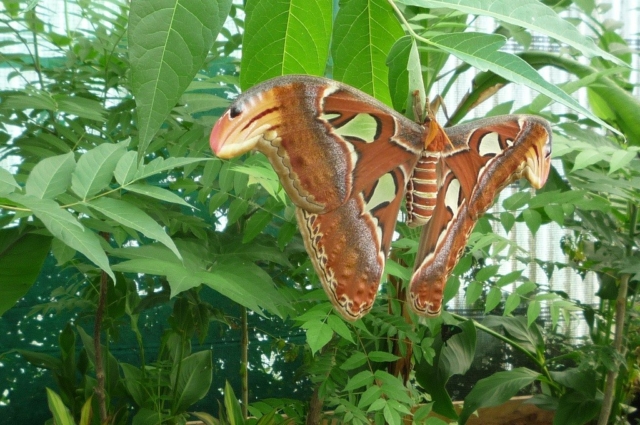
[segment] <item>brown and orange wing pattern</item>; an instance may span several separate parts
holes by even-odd
[[[444,287],[449,276],[463,252],[471,232],[477,220],[490,206],[501,189],[517,179],[526,178],[534,188],[540,188],[546,181],[549,172],[551,151],[551,129],[545,120],[532,116],[514,115],[486,119],[446,129],[446,133],[455,149],[442,153],[438,161],[439,188],[432,216],[422,233],[408,297],[408,301],[416,313],[428,316],[440,315]]]
[[[231,157],[255,149],[265,154],[278,174],[284,189],[297,207],[297,218],[307,251],[325,290],[337,310],[348,320],[355,320],[369,311],[373,304],[380,283],[407,180],[425,147],[425,127],[408,120],[376,100],[348,86],[326,79],[302,76],[283,77],[260,84],[240,96],[214,127],[211,137],[212,149],[221,157]]]

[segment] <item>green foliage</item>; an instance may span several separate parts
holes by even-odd
[[[185,423],[192,405],[211,390],[215,360],[210,350],[192,352],[192,340],[205,341],[211,320],[237,327],[237,319],[200,299],[201,291],[213,290],[270,322],[290,318],[306,339],[302,344],[292,333],[282,338],[254,328],[251,333],[273,341],[272,353],[286,361],[303,358],[302,376],[315,388],[314,400],[348,423],[399,423],[412,416],[414,423],[438,424],[439,419],[426,419],[431,410],[456,420],[447,384],[470,369],[480,341],[478,330],[499,340],[530,363],[480,380],[468,396],[459,419],[462,424],[478,407],[496,405],[535,383],[540,392],[533,401],[556,410],[559,423],[583,424],[598,414],[606,372],[621,369],[612,418],[620,417],[638,367],[634,359],[636,319],[630,321],[627,358],[610,349],[617,284],[626,275],[636,284],[640,275],[636,226],[639,191],[640,103],[633,95],[628,66],[634,53],[618,47],[626,42],[594,17],[598,11],[584,2],[565,2],[549,7],[538,1],[455,0],[343,1],[334,12],[332,0],[249,0],[244,10],[228,1],[114,1],[77,3],[77,15],[91,24],[91,30],[45,26],[46,11],[41,5],[6,2],[2,22],[8,45],[22,46],[28,54],[2,54],[0,64],[12,67],[13,89],[0,93],[0,157],[15,160],[11,171],[0,168],[0,315],[12,307],[32,286],[50,248],[60,267],[73,271],[75,278],[35,311],[71,310],[86,318],[95,315],[101,278],[110,277],[103,328],[107,400],[112,423]],[[565,173],[553,171],[546,188],[534,194],[524,188],[502,202],[505,211],[481,219],[444,293],[450,301],[463,286],[467,302],[489,315],[480,322],[448,315],[422,323],[404,310],[401,280],[410,276],[418,235],[400,223],[387,269],[389,283],[368,317],[349,324],[333,313],[322,291],[308,289],[318,283],[297,232],[292,208],[266,159],[253,155],[230,162],[212,158],[207,144],[210,127],[236,93],[270,77],[292,73],[324,74],[358,87],[411,116],[413,89],[425,100],[436,81],[446,81],[445,92],[471,67],[479,69],[467,96],[453,107],[450,124],[459,122],[498,87],[517,82],[541,93],[529,107],[512,112],[512,102],[498,106],[489,114],[523,112],[542,114],[554,123],[554,165]],[[89,423],[90,412],[97,417],[95,341],[82,327],[67,327],[59,334],[60,357],[21,349],[22,358],[54,375],[58,394],[47,389],[48,404],[56,423]],[[541,227],[558,224],[569,233],[561,244],[570,261],[560,264],[532,259],[550,277],[565,267],[598,274],[602,304],[593,310],[523,274],[532,258],[511,240],[492,233],[492,223],[499,223],[508,233],[523,222],[534,235]],[[218,420],[209,412],[192,413],[206,423],[302,423],[306,407],[289,399],[263,400],[246,407],[255,418],[246,419],[231,387],[227,382]],[[144,338],[138,323],[141,312],[172,302],[157,358],[146,359]],[[586,315],[591,341],[574,348],[559,343],[561,354],[552,355],[559,323],[568,324],[579,313]],[[139,364],[122,363],[108,349],[127,322],[139,345]],[[562,56],[528,49],[532,33],[541,33],[575,49]],[[499,22],[493,34],[466,32],[468,14],[491,16]],[[558,15],[566,7],[590,21],[595,43]],[[537,72],[550,65],[576,78],[554,86]],[[556,114],[548,108],[553,100],[580,114]],[[508,40],[523,46],[525,52],[515,55],[502,50]],[[442,72],[451,55],[466,62],[451,72]],[[551,312],[551,326],[543,329],[537,324],[545,307]],[[441,334],[443,324],[457,326],[463,331],[449,338]],[[515,271],[502,274],[498,265],[508,260],[519,264]],[[589,105],[577,102],[571,93],[586,88]],[[242,59],[234,59],[241,44]],[[628,301],[635,308],[635,292]]]

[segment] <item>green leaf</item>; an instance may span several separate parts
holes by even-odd
[[[126,387],[128,392],[134,400],[139,406],[145,405],[150,395],[143,383],[143,373],[139,368],[126,363],[120,362],[120,365],[123,371],[124,378],[123,382]]]
[[[313,320],[303,324],[303,326],[306,330],[306,338],[313,354],[318,351],[330,341],[333,335],[333,331],[329,325],[321,321]]]
[[[430,8],[452,8],[462,12],[477,15],[489,16],[504,22],[532,30],[550,36],[575,48],[589,57],[600,56],[620,65],[627,65],[617,57],[599,48],[592,39],[581,34],[576,27],[566,20],[560,17],[554,10],[537,0],[520,0],[516,2],[508,0],[399,0],[400,3]]]
[[[343,390],[346,391],[351,391],[360,388],[364,386],[370,386],[374,380],[374,376],[372,372],[368,370],[364,370],[350,378],[348,382],[345,386]]]
[[[466,290],[466,301],[469,306],[474,303],[478,300],[482,293],[483,289],[483,284],[477,281],[473,281],[469,283],[469,284]]]
[[[412,275],[412,271],[410,267],[400,265],[400,264],[391,258],[389,258],[385,264],[384,273],[387,274],[398,277],[399,278],[408,281],[410,280]]]
[[[232,0],[205,1],[201,0],[133,0],[130,5],[128,34],[129,57],[131,69],[131,88],[136,100],[139,135],[139,153],[144,154],[152,138],[202,66],[207,55],[230,10]]]
[[[602,407],[602,399],[586,398],[582,393],[575,391],[569,391],[560,398],[558,403],[558,407],[554,416],[554,424],[571,425],[582,425],[590,422],[596,418]],[[591,384],[595,389],[595,383]]]
[[[71,176],[71,188],[81,199],[86,200],[89,196],[93,195],[106,188],[112,180],[113,173],[120,158],[124,155],[126,146],[124,143],[116,144],[104,143],[82,155],[78,161],[76,167]]]
[[[523,270],[517,270],[510,272],[505,275],[501,276],[496,282],[496,286],[500,287],[501,288],[512,283],[516,281],[522,276]]]
[[[637,157],[638,153],[636,149],[622,150],[622,149],[614,152],[611,157],[610,164],[609,174],[610,174],[628,165],[631,161]]]
[[[254,264],[237,260],[219,264],[210,271],[196,270],[192,267],[188,268],[178,262],[172,262],[165,258],[157,258],[140,258],[122,262],[114,266],[115,270],[124,272],[137,273],[143,273],[167,276],[171,289],[171,296],[201,284],[205,284],[233,301],[262,315],[262,307],[266,309],[271,313],[280,316],[281,314],[277,306],[287,302],[276,290],[269,275]],[[171,255],[167,249],[166,254]]]
[[[539,287],[536,283],[529,281],[525,282],[516,288],[516,293],[522,296],[526,295],[534,291]]]
[[[394,409],[390,408],[390,403],[386,403],[388,404],[383,408],[383,412],[386,423],[390,425],[402,425],[402,420],[399,413]]]
[[[544,342],[542,336],[538,328],[535,324],[528,326],[525,318],[520,316],[516,317],[487,316],[483,321],[483,325],[490,327],[495,327],[502,326],[510,337],[512,339],[516,341],[525,349],[535,355],[539,349],[544,349]]]
[[[27,195],[31,195],[40,198],[54,198],[58,195],[65,192],[71,184],[71,176],[76,165],[73,153],[70,152],[66,154],[46,158],[37,163],[29,175],[25,187]]]
[[[487,295],[485,306],[485,314],[497,307],[502,299],[502,295],[501,291],[498,287],[492,286],[489,291]]]
[[[527,209],[522,213],[525,223],[533,235],[535,234],[540,227],[542,223],[542,219],[541,214],[536,211],[531,209]]]
[[[435,36],[425,41],[457,57],[470,65],[483,71],[488,70],[512,82],[525,85],[574,110],[595,121],[601,125],[617,133],[618,131],[597,117],[575,99],[558,87],[550,83],[544,78],[532,67],[520,57],[500,50],[506,42],[506,38],[497,34],[489,34],[465,32],[465,33],[444,34]]]
[[[348,341],[352,343],[355,343],[353,339],[351,331],[345,323],[343,319],[334,314],[327,316],[327,323],[336,334]]]
[[[273,216],[271,212],[263,210],[260,210],[255,213],[247,220],[244,231],[242,243],[248,243],[261,233],[265,228],[272,220]]]
[[[516,292],[512,292],[507,298],[505,305],[504,315],[508,315],[519,306],[521,298],[519,294]]]
[[[492,376],[479,380],[465,399],[464,406],[460,415],[459,424],[464,425],[473,412],[482,407],[497,406],[507,401],[512,397],[516,395],[518,391],[534,382],[539,377],[538,373],[526,368],[517,368],[510,371],[498,372]]]
[[[175,157],[165,158],[159,157],[140,168],[137,172],[134,179],[132,181],[143,179],[159,173],[192,164],[198,162],[212,160],[211,158],[197,158]]]
[[[410,90],[408,67],[409,57],[411,53],[412,47],[415,43],[412,37],[407,35],[396,40],[389,53],[387,60],[387,64],[389,68],[389,88],[392,100],[392,105],[395,110],[403,112],[407,108]]]
[[[530,192],[526,191],[519,191],[505,199],[502,204],[505,209],[510,210],[516,210],[525,206],[531,197]]]
[[[546,214],[555,222],[562,226],[564,223],[564,208],[560,205],[546,205],[543,209]]]
[[[387,403],[386,399],[382,398],[378,398],[380,399],[374,401],[370,406],[367,411],[367,412],[376,411],[382,410],[386,405]],[[376,386],[375,388],[380,388]],[[369,388],[373,388],[375,387],[371,387]]]
[[[7,170],[0,166],[0,195],[8,194],[13,192],[16,188],[20,189],[20,185],[15,181],[15,179],[12,174]]]
[[[161,417],[165,416],[153,409],[142,408],[137,411],[137,412],[133,418],[132,425],[157,425],[159,421],[159,416]]]
[[[173,192],[166,189],[148,184],[140,183],[131,183],[126,186],[126,190],[154,198],[163,201],[177,204],[192,208],[194,207],[191,205],[182,198]]]
[[[572,169],[572,172],[588,167],[588,166],[607,159],[607,156],[604,155],[602,151],[593,149],[591,150],[584,150],[578,153],[575,159],[574,165]]]
[[[488,281],[491,278],[496,275],[499,270],[500,266],[500,265],[495,264],[497,265],[492,265],[486,266],[479,270],[475,277],[476,280],[482,282]]]
[[[175,402],[171,409],[173,414],[184,412],[196,402],[201,399],[207,394],[212,383],[212,354],[211,350],[205,350],[190,355],[181,360],[181,364],[179,368],[176,366],[172,369],[171,378],[172,387],[176,389]]]
[[[56,425],[76,425],[73,417],[67,408],[58,394],[52,390],[46,387],[47,397],[49,409],[53,416],[54,421]]]
[[[441,351],[439,368],[443,376],[447,378],[454,375],[463,375],[469,370],[473,361],[475,355],[477,338],[475,325],[471,319],[458,324],[463,331],[451,337]]]
[[[224,174],[223,174],[224,166],[220,173],[220,189],[224,191],[229,191],[231,188],[231,183],[223,180],[223,176],[225,180],[230,180],[233,176],[233,172],[243,173],[249,176],[248,184],[260,184],[272,197],[280,200],[283,204],[287,203],[285,194],[280,184],[279,179],[277,174],[271,166],[263,163],[264,164],[253,164],[251,167],[247,166],[239,166],[237,165],[232,168],[227,168]]]
[[[541,305],[539,301],[538,300],[534,300],[529,303],[529,305],[527,309],[527,326],[530,327],[537,319],[540,315],[541,311]]]
[[[100,102],[95,100],[73,95],[57,94],[51,97],[57,102],[57,110],[63,112],[92,120],[101,122],[104,121],[106,114],[105,110]]]
[[[101,245],[97,235],[92,231],[86,228],[71,214],[67,211],[62,209],[55,201],[47,199],[40,199],[30,196],[25,195],[11,194],[10,199],[25,206],[31,210],[38,219],[40,219],[51,234],[72,248],[82,253],[91,261],[107,273],[115,283],[115,276],[110,268],[108,259]]]
[[[360,400],[357,406],[362,409],[366,408],[367,406],[371,406],[376,400],[380,400],[382,395],[382,389],[376,385],[372,385],[361,395]],[[372,406],[368,411],[379,410]]]
[[[328,57],[332,23],[332,2],[328,0],[251,0],[246,3],[246,16],[240,76],[241,88],[244,90],[260,82],[273,77],[289,74],[300,74],[323,75]]]
[[[6,229],[0,229],[0,317],[26,294],[36,280],[48,254],[52,238],[42,235],[27,233],[21,234],[18,227]]]
[[[398,360],[400,357],[391,353],[380,351],[373,351],[368,353],[369,360],[373,361],[374,362],[390,362]]]
[[[182,259],[181,255],[173,241],[167,234],[163,228],[147,214],[136,206],[124,201],[107,197],[102,197],[88,202],[88,205],[118,223],[138,231],[147,237],[158,241],[174,252],[177,257]]]
[[[244,422],[244,418],[242,414],[241,407],[230,384],[227,380],[225,383],[224,398],[224,404],[228,421],[230,425],[242,425]]]
[[[133,151],[127,151],[119,160],[114,171],[114,175],[117,182],[124,186],[126,184],[132,181],[138,171],[137,153]]]
[[[386,63],[387,57],[395,41],[405,34],[387,0],[352,0],[347,2],[342,2],[336,16],[332,42],[333,77],[338,80],[357,88],[375,97],[388,105],[392,104],[388,86],[388,69]]]
[[[515,217],[512,213],[505,211],[504,211],[500,213],[500,221],[505,231],[505,232],[509,232],[513,227],[516,221]]]
[[[229,196],[229,194],[225,192],[218,192],[210,198],[208,209],[210,215],[213,215],[215,211],[219,208],[228,200]]]
[[[365,354],[359,351],[355,351],[341,366],[340,364],[340,369],[347,370],[351,370],[359,367],[363,365],[367,362],[368,358]]]
[[[93,396],[92,394],[85,402],[81,409],[81,415],[79,425],[90,425],[92,416],[92,400]]]

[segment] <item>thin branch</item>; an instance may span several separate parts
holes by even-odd
[[[241,373],[242,410],[242,414],[246,421],[248,415],[248,401],[249,397],[248,372],[248,353],[249,349],[248,326],[248,316],[246,307],[241,307],[241,325],[242,329],[241,342],[241,368],[240,375]]]
[[[102,358],[101,335],[101,327],[104,314],[108,289],[108,276],[105,271],[101,271],[99,293],[97,309],[95,318],[93,338],[94,338],[95,362],[96,377],[97,383],[94,391],[98,400],[100,415],[100,424],[106,424],[108,420],[106,401],[105,382],[105,372]],[[107,240],[109,236],[105,232],[100,234]]]

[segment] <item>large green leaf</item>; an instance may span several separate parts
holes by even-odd
[[[172,407],[172,413],[179,413],[183,412],[193,404],[204,397],[207,393],[212,383],[212,355],[211,350],[207,350],[195,353],[181,360],[181,364],[179,368],[175,366],[172,371],[171,376],[171,383],[176,392],[174,396],[174,404]]]
[[[333,329],[326,323],[319,320],[310,320],[301,325],[306,329],[306,339],[312,353],[312,355],[322,349],[331,339],[333,335]]]
[[[0,195],[12,193],[15,189],[20,188],[19,184],[16,181],[12,174],[7,170],[1,167],[0,168]]]
[[[615,130],[600,119],[575,99],[556,86],[548,82],[530,65],[518,56],[500,51],[506,42],[506,38],[497,34],[469,33],[440,34],[431,38],[422,40],[455,56],[467,63],[483,71],[488,70],[512,82],[525,85],[574,110],[610,129]]]
[[[602,399],[585,397],[584,393],[577,391],[568,391],[558,400],[558,407],[554,416],[553,425],[584,425],[596,418],[602,407]],[[592,382],[592,386],[595,390],[596,384]]]
[[[131,88],[136,99],[139,134],[139,152],[144,154],[150,141],[203,64],[209,51],[229,12],[232,0],[132,0],[130,9],[128,35],[131,72]]]
[[[51,389],[47,388],[47,395],[48,405],[53,417],[55,425],[76,425],[73,417],[67,408],[58,394]]]
[[[187,207],[194,208],[182,198],[173,192],[166,189],[148,184],[133,183],[126,186],[126,189],[130,191],[157,199],[162,201],[179,204]]]
[[[178,258],[182,258],[180,253],[172,240],[162,227],[146,213],[137,207],[125,201],[107,197],[102,197],[88,202],[89,206],[122,225],[129,227],[142,233],[148,238],[156,240],[171,249]]]
[[[73,153],[70,152],[66,154],[46,158],[37,163],[29,175],[26,184],[26,194],[41,198],[54,198],[68,189],[71,183],[71,177],[76,165]]]
[[[149,163],[138,169],[132,181],[143,179],[159,173],[198,162],[201,161],[211,160],[213,158],[197,158],[175,157],[166,158],[158,157]]]
[[[95,100],[74,95],[62,94],[57,94],[51,97],[56,101],[58,110],[63,112],[92,120],[101,122],[104,121],[106,113],[101,103]]]
[[[538,373],[526,368],[517,368],[509,371],[498,372],[491,376],[480,380],[473,388],[465,399],[463,410],[461,411],[458,423],[464,425],[473,412],[482,407],[497,406],[507,401],[512,397],[516,395],[518,391],[534,382],[540,375]]]
[[[278,306],[287,302],[276,290],[269,276],[253,263],[236,261],[226,264],[220,264],[211,271],[198,270],[191,267],[187,267],[177,261],[173,262],[166,258],[151,258],[145,257],[122,262],[113,266],[114,270],[133,273],[143,273],[167,276],[171,289],[171,297],[181,292],[200,285],[205,284],[235,302],[261,314],[263,308],[273,314],[281,315]]]
[[[416,89],[419,94],[420,105],[424,105],[426,101],[426,93],[423,79],[422,66],[420,59],[420,54],[415,39],[409,36],[405,36],[396,41],[389,54],[387,61],[389,68],[389,87],[393,101],[393,107],[397,110],[403,112],[408,117],[417,121],[421,121],[423,117],[415,117],[413,108],[414,98],[413,94]]]
[[[246,17],[241,68],[241,89],[246,89],[264,80],[281,75],[298,73],[316,75],[323,75],[329,52],[329,44],[331,37],[332,13],[332,0],[248,0],[246,6]]]
[[[581,34],[576,27],[566,20],[560,17],[555,11],[538,0],[520,0],[516,1],[510,0],[398,0],[398,2],[409,5],[431,8],[452,8],[465,13],[489,16],[504,22],[532,30],[549,36],[574,47],[587,56],[600,56],[619,64],[626,65],[623,61],[611,54],[600,49],[593,40]]]
[[[70,213],[62,208],[54,200],[36,198],[32,196],[26,195],[10,194],[10,199],[29,208],[38,219],[40,219],[45,226],[53,236],[59,239],[67,245],[83,254],[96,265],[109,274],[109,275],[115,283],[115,276],[110,268],[108,259],[101,245],[97,235],[92,231],[86,228]]]
[[[415,371],[416,379],[420,384],[431,396],[434,402],[433,410],[442,415],[454,419],[458,416],[445,386],[453,374],[464,374],[470,367],[474,357],[476,344],[476,330],[472,319],[456,325],[461,328],[462,332],[451,337],[445,345],[442,338],[438,338],[433,345],[437,353],[436,359],[431,365],[424,359],[416,364]]]
[[[502,327],[507,333],[509,337],[517,342],[521,346],[534,355],[540,350],[544,350],[544,340],[537,325],[528,326],[526,318],[521,316],[517,317],[513,317],[495,316],[491,315],[486,317],[482,322],[483,325],[489,327]]]
[[[51,246],[51,238],[47,236],[27,233],[21,234],[18,228],[0,229],[0,316],[17,302],[20,298],[26,294],[37,278]]]
[[[96,121],[104,121],[105,111],[101,104],[98,101],[73,95],[61,94],[52,95],[45,91],[38,91],[30,89],[26,94],[13,94],[6,97],[0,108],[17,110],[28,109],[44,109],[56,112],[63,112]]]
[[[395,41],[404,35],[403,31],[389,4],[386,0],[350,0],[342,1],[336,17],[332,43],[333,73],[334,78],[357,88],[392,106],[388,85],[388,70],[386,62],[389,53]]]
[[[244,424],[244,417],[242,413],[241,407],[231,385],[226,380],[225,384],[224,397],[224,403],[226,418],[229,424],[230,425],[240,425]]]
[[[106,188],[112,180],[113,173],[120,159],[125,153],[127,142],[116,144],[105,143],[87,152],[78,159],[77,165],[71,176],[71,188],[81,199],[86,200],[89,196],[93,195]]]

